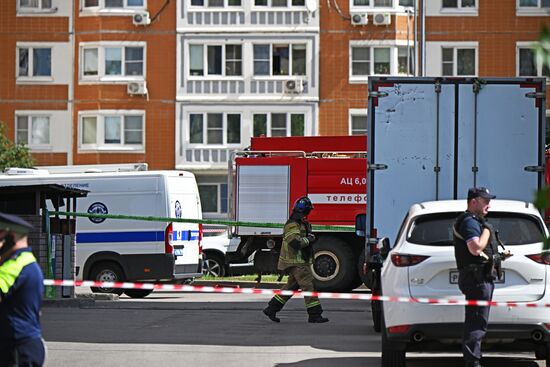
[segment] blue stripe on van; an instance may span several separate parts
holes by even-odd
[[[164,241],[164,231],[145,231],[139,232],[133,231],[131,232],[106,232],[84,233],[77,233],[76,239],[77,243],[92,243],[115,242],[147,242]],[[182,231],[173,231],[173,241],[188,241],[199,240],[198,231],[191,231],[186,230]]]
[[[107,232],[85,233],[77,233],[76,239],[77,243],[90,243],[113,242],[141,242],[164,241],[164,231],[148,231],[138,232],[132,231],[134,232]]]

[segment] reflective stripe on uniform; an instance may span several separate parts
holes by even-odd
[[[280,295],[276,294],[274,297],[274,299],[275,299],[279,302],[284,305],[286,302]]]
[[[320,301],[316,300],[317,301],[313,301],[307,304],[306,303],[306,308],[308,309],[316,306],[320,306],[321,305]]]
[[[14,259],[10,259],[4,262],[0,267],[0,293],[7,294],[19,276],[24,267],[36,261],[36,259],[31,252],[21,252],[18,257]]]

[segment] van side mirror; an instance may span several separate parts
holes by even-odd
[[[355,232],[358,237],[366,237],[366,214],[360,214],[356,216],[355,225]]]

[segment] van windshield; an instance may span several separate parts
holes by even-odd
[[[544,235],[539,222],[535,217],[516,213],[500,212],[490,212],[488,216],[488,220],[499,233],[500,238],[506,246],[522,245],[535,243],[543,241]],[[408,232],[408,236],[407,241],[414,244],[433,246],[453,246],[453,231],[452,227],[459,212],[452,212],[450,213],[438,213],[419,216],[415,218]]]

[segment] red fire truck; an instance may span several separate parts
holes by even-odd
[[[367,137],[357,136],[275,137],[252,138],[250,150],[235,153],[230,170],[230,211],[234,220],[240,222],[285,223],[296,199],[307,194],[315,208],[307,218],[314,226],[314,232],[318,239],[314,244],[314,273],[317,290],[350,290],[361,284],[358,267],[365,240],[355,235],[354,228],[357,215],[366,213],[366,153]],[[242,262],[255,252],[254,263],[256,270],[265,273],[275,272],[278,255],[282,240],[282,228],[237,226],[232,229],[232,243],[226,256],[228,262]],[[339,226],[340,228],[324,228],[315,226]]]

